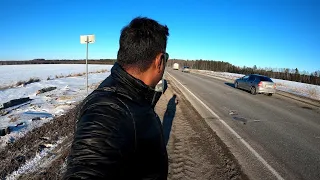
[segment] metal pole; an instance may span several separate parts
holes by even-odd
[[[89,37],[87,36],[86,51],[86,89],[88,95],[88,49]]]

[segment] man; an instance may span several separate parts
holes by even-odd
[[[111,69],[111,75],[102,82],[97,89],[86,98],[83,102],[78,115],[76,128],[70,154],[67,163],[67,169],[63,179],[167,179],[168,167],[168,158],[160,120],[154,110],[154,106],[159,98],[155,90],[157,84],[162,79],[168,57],[166,52],[167,38],[169,36],[168,27],[161,25],[156,21],[151,19],[138,17],[134,19],[126,26],[122,29],[120,39],[120,46],[117,57],[117,61]]]

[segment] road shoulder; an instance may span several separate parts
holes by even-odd
[[[244,179],[248,179],[241,169],[240,165],[228,148],[200,115],[190,102],[186,99],[180,90],[169,80],[169,88],[161,98],[156,108],[156,111],[159,115],[161,119],[165,119],[164,117],[168,111],[167,104],[174,95],[177,95],[178,103],[176,107],[176,113],[172,125],[172,130],[167,148],[169,156],[169,175],[168,179]]]

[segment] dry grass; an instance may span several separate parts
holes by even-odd
[[[74,77],[78,77],[83,76],[86,74],[84,73],[76,73],[75,75],[74,73]]]
[[[25,85],[37,82],[40,82],[40,79],[38,78],[31,78],[27,81],[18,81],[16,84],[16,86]]]
[[[16,86],[21,86],[19,85],[25,84],[25,81],[18,81],[16,84]]]
[[[284,87],[284,84],[282,83],[276,83],[276,86],[279,87],[281,86]]]
[[[318,93],[316,87],[308,86],[307,91],[310,96],[314,98],[317,98],[318,97]]]
[[[104,73],[109,71],[106,69],[101,69],[103,70],[99,70],[94,73]]]
[[[11,117],[9,122],[15,122],[19,119],[18,118],[17,116],[12,116],[14,117]]]
[[[0,91],[3,90],[8,89],[14,87],[12,86],[0,86]]]
[[[22,85],[25,86],[25,85],[37,82],[40,82],[40,79],[38,78],[30,78],[29,80],[25,81],[18,81],[16,84],[4,86],[0,86],[0,90],[4,90],[8,89]]]
[[[88,87],[91,89],[95,89],[99,87],[98,86],[104,81],[101,81],[97,83],[94,83]]]
[[[55,75],[55,79],[64,78],[66,76],[60,75]]]
[[[73,98],[69,96],[68,96],[60,96],[59,95],[58,100],[69,100]]]
[[[55,77],[56,79],[70,77],[79,77],[84,76],[87,74],[84,72],[82,73],[77,73],[73,74],[71,73],[65,76],[61,75],[56,75]],[[103,70],[98,70],[93,72],[89,72],[89,74],[100,73],[104,73],[109,71],[106,69],[101,69]]]

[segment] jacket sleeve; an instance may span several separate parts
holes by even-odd
[[[108,105],[91,108],[82,115],[78,121],[71,149],[67,162],[67,169],[63,179],[122,179],[121,177],[124,173],[126,167],[129,160],[130,155],[134,150],[134,139],[135,137],[133,125],[133,121],[125,110],[120,108],[117,104],[112,104],[112,106]]]
[[[167,82],[164,78],[163,81],[156,86],[161,86],[162,91],[155,91],[151,105],[153,109],[154,108],[155,108],[156,105],[162,95],[163,94],[164,94],[167,89],[168,85],[167,86]],[[156,88],[157,90],[157,87]]]

